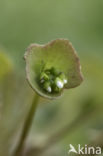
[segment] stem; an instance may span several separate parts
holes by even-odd
[[[73,122],[66,125],[61,129],[57,132],[56,132],[51,136],[47,139],[42,147],[41,146],[39,147],[38,145],[38,148],[33,147],[27,151],[27,152],[26,156],[29,155],[33,154],[31,153],[36,153],[37,156],[40,156],[44,154],[45,152],[46,151],[52,147],[54,145],[64,138],[67,134],[69,134],[74,131],[81,125],[82,125],[82,123],[86,122],[88,119],[89,118],[93,115],[94,111],[92,109],[92,113],[91,111],[85,111],[81,112],[78,116]]]
[[[39,99],[39,96],[36,94],[33,100],[32,105],[29,112],[26,120],[24,124],[23,130],[21,136],[20,141],[17,148],[15,153],[14,156],[18,156],[22,155],[23,149],[25,142],[25,141],[27,137],[32,124],[33,119],[34,115],[35,114]]]

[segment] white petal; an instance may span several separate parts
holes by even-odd
[[[52,90],[50,86],[47,88],[48,93],[49,92],[53,91]]]
[[[57,81],[56,85],[57,85],[58,88],[63,88],[64,85],[62,81]]]
[[[44,79],[40,79],[42,80],[39,82],[43,83],[44,81]]]
[[[65,85],[67,83],[67,79],[65,79],[63,81]]]

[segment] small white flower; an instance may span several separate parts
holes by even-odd
[[[67,79],[65,79],[63,81],[65,85],[67,83]]]
[[[63,82],[58,80],[56,83],[57,87],[59,88],[63,88],[64,85]]]
[[[52,90],[50,86],[47,88],[48,93],[49,91],[49,94]]]

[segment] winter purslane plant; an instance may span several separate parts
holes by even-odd
[[[83,79],[80,68],[80,64],[79,59],[76,53],[76,52],[69,41],[65,39],[59,39],[52,41],[45,45],[34,44],[30,45],[26,52],[24,57],[26,62],[26,71],[27,79],[32,88],[41,96],[52,99],[55,98],[56,98],[62,94],[64,89],[68,89],[73,88],[79,85],[80,85],[83,80]]]
[[[16,155],[21,155],[23,151],[24,143],[25,140],[28,134],[32,121],[38,102],[40,96],[50,99],[55,99],[61,96],[64,91],[64,89],[68,89],[76,87],[80,85],[83,80],[83,75],[82,77],[80,62],[76,52],[71,43],[66,39],[56,39],[44,45],[35,44],[31,44],[27,49],[25,53],[24,57],[26,64],[26,77],[30,85],[37,94],[34,98],[30,111],[24,124],[24,127],[22,133],[21,138],[16,151]]]

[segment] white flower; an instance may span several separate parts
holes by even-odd
[[[56,83],[57,87],[61,89],[61,87],[62,89],[64,85],[62,81],[58,80]]]
[[[67,79],[65,79],[63,81],[65,85],[67,83]]]
[[[48,93],[49,91],[49,94],[52,90],[50,86],[47,88]]]

